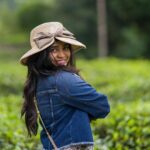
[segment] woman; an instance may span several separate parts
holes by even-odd
[[[31,45],[32,49],[27,52],[22,56],[20,60],[21,64],[26,65],[28,69],[27,79],[25,83],[23,97],[24,95],[24,101],[21,114],[25,116],[25,121],[28,132],[31,137],[32,134],[36,135],[38,127],[37,120],[38,115],[37,110],[39,111],[40,115],[40,122],[43,128],[41,132],[41,141],[43,145],[43,150],[52,150],[53,148],[61,150],[93,150],[93,138],[90,125],[90,121],[93,119],[104,118],[109,112],[109,105],[106,96],[102,94],[97,92],[94,88],[84,81],[79,75],[77,70],[74,65],[73,54],[78,50],[85,47],[85,45],[75,39],[74,35],[64,27],[61,23],[57,22],[49,22],[40,25],[36,27],[31,31],[30,40]],[[35,104],[34,99],[36,102]]]

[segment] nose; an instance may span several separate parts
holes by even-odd
[[[65,51],[64,53],[63,49],[60,49],[58,52],[58,57],[62,58],[65,57]]]

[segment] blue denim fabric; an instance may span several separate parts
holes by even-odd
[[[110,109],[106,96],[102,94],[97,92],[94,88],[83,80],[76,74],[64,71],[60,71],[54,75],[46,77],[42,77],[38,79],[37,90],[36,95],[38,107],[45,125],[55,142],[59,149],[73,145],[87,144],[93,145],[93,138],[91,129],[90,124],[90,119],[104,118],[109,113]],[[52,150],[53,148],[47,137],[45,130],[43,129],[41,133],[41,141],[45,150]]]

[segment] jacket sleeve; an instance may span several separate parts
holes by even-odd
[[[80,78],[80,76],[76,75],[77,74],[66,72],[64,72],[59,74],[56,80],[56,86],[57,84],[58,91],[64,98],[63,97],[64,103],[65,103],[72,106],[82,110],[83,111],[87,112],[92,118],[93,119],[99,118],[103,118],[107,116],[107,115],[110,111],[110,107],[106,96],[102,94],[97,92],[93,87]]]

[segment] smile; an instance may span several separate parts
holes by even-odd
[[[58,60],[56,61],[58,65],[64,66],[67,65],[67,60]]]

